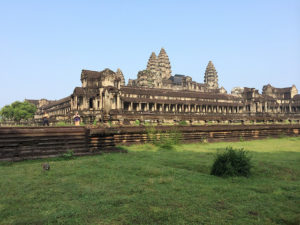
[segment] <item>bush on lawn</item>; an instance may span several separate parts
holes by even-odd
[[[247,152],[242,148],[243,149],[236,149],[236,150],[231,147],[227,147],[225,151],[225,152],[217,154],[216,158],[211,170],[211,175],[226,177],[231,176],[243,176],[247,177],[250,176],[252,166],[251,161],[251,159]]]
[[[173,149],[174,146],[180,144],[182,139],[182,134],[176,127],[167,131],[163,132],[156,129],[154,128],[156,127],[149,127],[146,129],[147,133],[148,140],[158,147],[163,150],[169,149]]]

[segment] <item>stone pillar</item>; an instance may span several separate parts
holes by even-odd
[[[133,111],[133,104],[134,103],[130,102],[129,107],[129,111]]]
[[[260,102],[259,104],[259,108],[260,112],[263,112],[262,108],[262,104]]]
[[[122,108],[119,94],[117,97],[117,109],[121,109]]]
[[[75,104],[74,106],[77,110],[78,108],[78,98],[79,97],[75,96]]]

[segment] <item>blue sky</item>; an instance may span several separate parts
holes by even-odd
[[[0,69],[1,84],[0,95],[0,107],[17,100],[46,98],[57,99],[70,95],[75,87],[80,85],[80,74],[82,69],[101,70],[108,68],[115,70],[121,67],[127,83],[128,78],[136,78],[137,72],[144,69],[152,50],[158,54],[161,47],[165,48],[169,56],[173,73],[189,75],[197,82],[203,82],[204,72],[208,61],[212,60],[219,74],[219,84],[230,92],[233,87],[240,86],[255,87],[261,91],[262,86],[269,83],[278,87],[285,87],[294,84],[300,89],[300,1],[283,0],[219,1],[166,0],[162,1],[75,1],[17,1],[0,1]]]

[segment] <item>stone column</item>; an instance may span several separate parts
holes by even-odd
[[[78,105],[78,98],[79,97],[75,96],[75,103],[74,107],[77,109],[79,108],[77,107]]]
[[[133,111],[133,102],[130,102],[129,107],[129,111]]]
[[[123,108],[121,106],[121,104],[120,97],[121,96],[117,95],[117,109]]]

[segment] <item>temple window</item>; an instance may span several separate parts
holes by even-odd
[[[83,98],[82,97],[78,97],[78,104],[79,106],[82,105],[83,101]]]
[[[93,98],[90,98],[89,101],[89,107],[90,109],[93,108]]]
[[[127,111],[129,110],[130,103],[128,102],[124,102],[124,110],[128,110]]]

